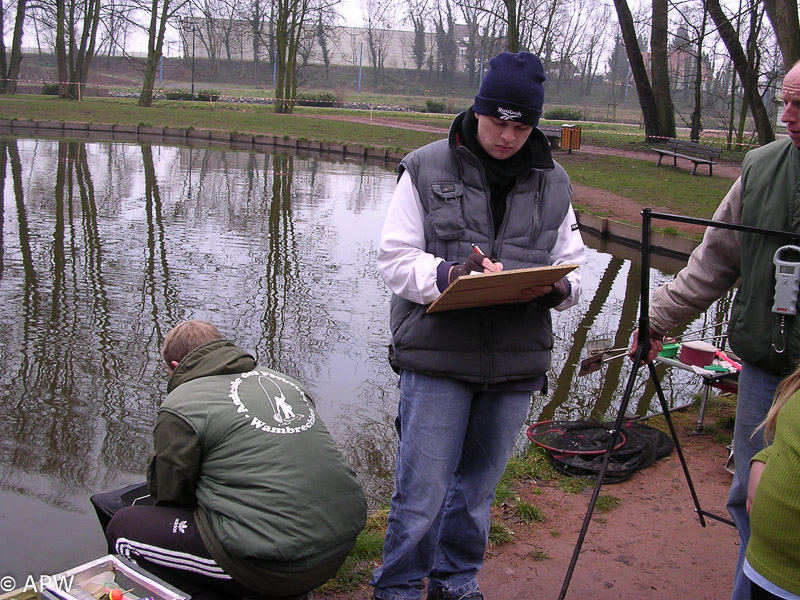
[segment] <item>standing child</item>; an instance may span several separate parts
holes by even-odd
[[[395,489],[391,501],[382,565],[372,574],[375,600],[418,600],[427,584],[427,600],[482,600],[476,576],[483,565],[495,489],[529,413],[532,393],[546,389],[554,341],[550,309],[563,310],[576,304],[580,294],[581,272],[576,269],[554,284],[534,286],[524,292],[531,301],[429,314],[425,311],[455,279],[472,271],[486,272],[583,262],[584,246],[571,204],[572,187],[565,170],[553,160],[545,135],[537,127],[543,106],[545,73],[539,58],[527,52],[504,52],[493,58],[472,107],[455,118],[447,138],[413,151],[399,165],[399,179],[388,210],[377,257],[379,270],[391,292],[392,365],[400,372],[400,395],[396,425],[399,443],[395,466]]]
[[[774,442],[753,457],[751,464],[746,508],[750,514],[751,534],[746,553],[744,572],[751,581],[752,600],[769,600],[777,598],[788,600],[800,599],[800,505],[800,367],[779,385],[773,405],[762,425],[765,442]]]

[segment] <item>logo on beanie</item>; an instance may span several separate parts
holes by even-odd
[[[499,115],[500,120],[512,120],[517,119],[522,117],[522,112],[499,107],[497,108]]]

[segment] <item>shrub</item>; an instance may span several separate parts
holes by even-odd
[[[59,91],[59,83],[44,83],[42,87],[42,94],[47,95],[58,95]]]
[[[171,90],[164,93],[167,100],[187,100],[191,99],[191,93],[187,91],[183,90]]]
[[[206,89],[204,90],[198,90],[195,95],[195,99],[198,101],[207,101],[214,102],[218,100],[220,96],[220,92],[216,90]]]
[[[545,111],[542,115],[544,119],[551,120],[576,121],[581,121],[585,119],[582,111],[576,108],[560,107],[556,107]]]
[[[337,97],[333,92],[325,91],[316,93],[304,92],[298,93],[297,98],[297,104],[301,106],[332,107],[337,105]]]
[[[426,100],[426,112],[433,113],[445,113],[446,105],[444,101],[430,100]]]

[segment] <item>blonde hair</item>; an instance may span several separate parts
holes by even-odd
[[[188,320],[180,323],[167,333],[161,348],[161,356],[169,368],[173,368],[173,362],[178,363],[194,349],[210,341],[224,338],[217,327],[208,322],[200,320]]]
[[[794,372],[785,379],[781,381],[777,387],[775,397],[766,417],[755,431],[763,429],[764,440],[768,443],[774,438],[775,431],[778,414],[782,408],[788,401],[800,388],[800,366]]]

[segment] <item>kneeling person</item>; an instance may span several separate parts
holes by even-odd
[[[365,523],[366,505],[362,487],[315,410],[311,395],[303,384],[276,371],[256,365],[253,357],[223,338],[214,325],[201,321],[184,321],[168,333],[161,350],[170,375],[167,398],[159,409],[154,434],[154,447],[147,469],[147,481],[155,506],[129,506],[117,511],[105,531],[111,550],[137,562],[141,566],[196,598],[229,596],[268,597],[300,596],[335,576]]]

